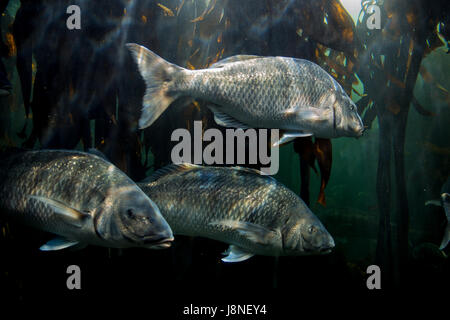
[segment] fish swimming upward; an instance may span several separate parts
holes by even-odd
[[[259,171],[245,168],[205,167],[189,164],[182,164],[168,166],[155,172],[152,176],[138,184],[145,193],[154,200],[176,235],[201,236],[230,244],[227,254],[222,260],[226,262],[237,262],[245,260],[256,254],[269,256],[302,255],[329,253],[334,246],[334,240],[319,220],[296,194],[269,176],[261,175]]]
[[[282,129],[283,133],[278,144],[285,143],[298,137],[313,136],[321,138],[332,138],[344,136],[361,137],[364,127],[355,105],[336,80],[316,64],[307,60],[283,57],[265,57],[245,55],[232,56],[213,64],[209,69],[188,70],[170,63],[144,47],[136,44],[127,44],[137,63],[139,71],[146,83],[147,88],[143,101],[143,107],[139,125],[141,129],[148,127],[157,119],[172,102],[181,97],[190,97],[205,100],[214,115],[216,123],[222,126],[238,128],[257,128]]]
[[[173,238],[172,231],[157,207],[132,180],[112,164],[95,155],[76,151],[54,150],[41,150],[39,151],[8,151],[1,154],[0,173],[0,208],[9,218],[60,236],[41,247],[43,251],[64,249],[73,246],[81,247],[89,244],[119,248],[133,247],[164,248],[169,247]]]

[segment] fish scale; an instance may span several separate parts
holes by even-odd
[[[166,241],[172,241],[172,232],[154,204],[136,185],[133,181],[112,164],[95,155],[83,152],[63,150],[40,150],[32,151],[15,150],[1,153],[0,174],[0,207],[10,218],[62,237],[52,244],[41,247],[42,250],[58,250],[78,243],[117,247],[143,246],[152,247],[167,247]]]
[[[309,92],[302,93],[295,86],[296,79],[291,72],[286,72],[287,67],[284,62],[278,62],[278,58],[264,58],[252,60],[248,62],[237,62],[232,65],[216,70],[212,69],[201,72],[188,71],[186,76],[185,87],[177,88],[183,93],[189,94],[225,107],[230,115],[237,117],[243,122],[260,126],[265,126],[268,119],[272,121],[283,120],[285,110],[302,101],[303,96]],[[237,115],[236,110],[244,111],[249,114],[245,117]],[[261,71],[261,65],[266,65],[265,69]],[[209,80],[204,82],[205,77]],[[257,96],[253,92],[258,92]]]
[[[180,196],[179,203],[175,201],[167,203],[174,204],[172,208],[178,211],[184,211],[185,206],[190,206],[192,210],[183,214],[182,220],[174,220],[170,217],[168,217],[169,224],[178,226],[178,229],[188,230],[199,226],[203,227],[212,221],[225,218],[247,218],[250,213],[250,210],[243,210],[243,206],[246,202],[247,192],[252,190],[243,190],[241,185],[245,184],[245,177],[231,177],[225,180],[225,176],[218,175],[208,179],[201,178],[196,172],[189,172],[178,177],[172,176],[160,181],[152,190],[158,190],[157,194],[151,191],[147,194],[153,196],[156,201],[161,198],[171,199],[175,196]],[[198,190],[203,189],[203,185],[207,185],[208,190],[214,190],[207,197],[199,195]],[[205,211],[209,212],[207,219],[195,213],[207,210]],[[260,219],[264,218],[263,212],[259,217]],[[215,229],[215,227],[208,227],[208,229]],[[233,199],[238,199],[238,201],[230,201]],[[144,192],[149,189],[145,187]],[[205,219],[203,222],[199,219]]]
[[[98,195],[91,193],[89,198],[84,197],[83,191],[88,190],[87,186],[92,184],[91,178],[93,171],[87,168],[95,162],[87,156],[77,162],[76,167],[72,162],[72,156],[77,156],[76,152],[67,154],[57,151],[45,153],[34,151],[19,155],[2,164],[2,181],[8,180],[8,184],[3,183],[0,188],[2,196],[0,201],[2,207],[15,208],[18,215],[28,216],[27,210],[38,212],[42,214],[35,214],[28,217],[30,222],[47,231],[61,233],[61,227],[52,210],[47,206],[40,202],[28,200],[28,195],[40,195],[66,202],[70,205],[81,208],[88,213],[92,208],[90,204],[103,197],[102,192],[106,194],[106,183],[107,177],[103,176],[99,184],[105,186],[99,189]],[[22,162],[24,166],[11,166],[14,161]],[[26,168],[28,164],[33,164],[31,169]],[[5,173],[5,167],[12,168]],[[73,180],[79,180],[76,185]],[[77,173],[71,175],[71,171]]]
[[[317,86],[319,80],[310,74],[315,70],[309,72],[298,64],[308,62],[304,60],[288,58],[276,58],[268,57],[244,62],[238,62],[213,71],[206,70],[202,72],[188,71],[186,76],[185,87],[178,88],[181,92],[185,92],[220,105],[224,105],[239,110],[240,106],[248,112],[252,118],[256,117],[257,121],[272,120],[284,120],[284,111],[296,105],[315,106],[322,92],[315,88],[332,89],[331,83],[322,83],[322,86]],[[204,78],[209,80],[205,83]],[[236,113],[230,111],[231,115]],[[253,92],[258,92],[257,96]],[[251,121],[249,117],[246,121]]]
[[[217,62],[206,69],[188,70],[170,63],[144,47],[134,44],[127,44],[136,62],[147,87],[143,100],[143,106],[139,124],[140,129],[148,127],[177,99],[187,97],[204,100],[215,116],[215,120],[220,126],[240,128],[258,128],[281,129],[285,131],[277,144],[286,142],[295,138],[313,135],[320,138],[332,138],[344,136],[361,137],[364,127],[355,105],[337,82],[328,73],[315,63],[306,60],[286,57],[263,57],[242,55],[232,56]]]
[[[327,245],[331,243],[331,237],[318,220],[301,199],[290,190],[269,176],[264,176],[255,170],[243,168],[205,167],[188,164],[172,165],[157,172],[146,181],[137,184],[148,196],[153,199],[170,225],[175,234],[206,237],[233,245],[253,254],[272,255],[285,255],[282,241],[283,231],[286,235],[291,227],[301,223],[306,224],[311,223],[321,228],[320,233],[324,238]],[[263,243],[264,238],[258,240],[254,239],[260,231],[273,238],[273,242]],[[248,233],[244,226],[248,226],[252,231]],[[299,251],[295,254],[305,254]]]

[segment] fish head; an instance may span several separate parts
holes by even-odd
[[[173,234],[170,227],[161,214],[157,205],[136,186],[120,188],[109,193],[105,199],[104,204],[100,212],[96,215],[95,224],[96,232],[105,240],[111,242],[119,243],[118,247],[145,247],[154,249],[169,248],[173,239]]]
[[[306,215],[304,206],[301,208],[297,208],[297,211],[292,214],[285,225],[282,231],[283,243],[283,250],[286,255],[299,255],[322,254],[331,252],[335,245],[333,238],[315,215],[307,209]]]
[[[357,111],[357,108],[355,104],[341,88],[341,92],[336,93],[336,99],[333,105],[334,115],[334,126],[335,136],[338,137],[345,136],[350,137],[354,137],[358,138],[362,135],[364,130],[364,126],[360,116]]]

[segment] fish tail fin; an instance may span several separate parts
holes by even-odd
[[[184,69],[180,67],[170,63],[151,51],[144,47],[133,43],[125,44],[131,52],[138,66],[139,71],[146,84],[146,91],[143,100],[143,104],[141,116],[139,120],[139,128],[143,129],[151,125],[168,107],[178,96],[173,93],[173,81],[177,74]],[[169,88],[171,92],[169,94]]]

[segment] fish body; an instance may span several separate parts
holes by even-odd
[[[284,57],[266,57],[242,55],[229,57],[214,64],[209,69],[188,70],[170,63],[144,47],[134,44],[127,44],[137,62],[139,70],[147,85],[147,90],[144,97],[142,113],[139,123],[140,128],[149,127],[173,101],[181,97],[190,97],[202,99],[209,103],[208,107],[214,112],[215,120],[219,125],[238,128],[264,128],[283,129],[289,140],[300,137],[313,135],[320,138],[334,138],[344,136],[360,137],[363,131],[363,125],[355,105],[336,80],[318,65],[308,60]]]
[[[136,184],[114,165],[95,155],[77,151],[55,150],[40,150],[38,151],[15,151],[2,154],[0,169],[0,207],[10,218],[42,230],[53,233],[60,236],[43,246],[40,250],[57,250],[76,245],[83,246],[89,244],[118,248],[133,247],[167,248],[173,239],[172,231],[160,213],[158,207],[138,188]]]
[[[170,225],[175,234],[210,238],[230,244],[227,257],[222,260],[229,262],[235,262],[247,259],[254,254],[272,256],[317,254],[329,252],[334,246],[334,240],[319,220],[296,194],[269,176],[261,175],[259,171],[245,168],[204,167],[189,164],[171,165],[158,171],[147,180],[138,184],[145,193],[153,199]]]

